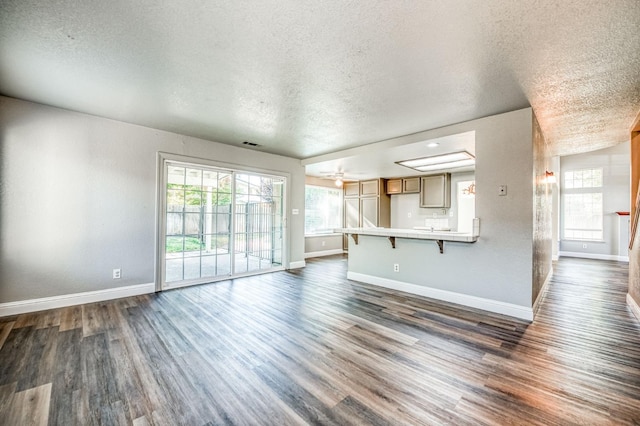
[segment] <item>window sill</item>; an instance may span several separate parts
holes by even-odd
[[[604,243],[607,241],[599,239],[598,240],[590,239],[589,239],[561,239],[560,242],[579,243]]]
[[[309,234],[305,234],[305,238],[323,237],[332,236],[342,236],[342,233],[328,232],[326,233],[319,233]]]

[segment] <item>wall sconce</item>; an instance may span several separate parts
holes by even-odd
[[[545,171],[545,174],[544,183],[550,184],[556,183],[556,179],[555,175],[553,171]]]

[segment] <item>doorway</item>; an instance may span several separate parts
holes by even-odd
[[[233,277],[283,269],[285,193],[286,177],[246,171],[221,168],[207,165],[162,159],[162,174],[159,187],[160,235],[158,240],[159,290],[168,289],[221,280]]]

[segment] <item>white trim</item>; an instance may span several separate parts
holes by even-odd
[[[162,291],[168,291],[188,287],[209,284],[225,281],[234,280],[232,279],[254,276],[261,275],[285,270],[285,268],[281,266],[272,268],[240,273],[233,275],[224,275],[212,277],[208,277],[204,279],[199,279],[187,281],[178,281],[174,284],[165,286]]]
[[[628,292],[626,298],[627,304],[638,321],[640,321],[640,307],[636,302],[631,296]]]
[[[317,257],[328,256],[330,255],[341,254],[344,252],[341,248],[339,249],[334,249],[321,251],[311,252],[306,252],[304,256],[306,260],[306,258]]]
[[[186,167],[190,166],[203,169],[212,169],[223,170],[231,173],[233,177],[231,181],[231,193],[235,200],[236,184],[235,174],[240,173],[259,174],[272,177],[282,178],[286,186],[282,194],[283,204],[282,233],[282,257],[287,260],[290,256],[290,246],[289,242],[290,234],[288,224],[290,216],[288,207],[291,190],[291,173],[283,171],[264,169],[246,165],[218,161],[205,158],[195,157],[161,151],[157,151],[156,190],[156,226],[155,245],[156,256],[154,260],[155,266],[155,287],[156,291],[166,290],[217,281],[271,272],[284,269],[283,267],[255,272],[233,274],[220,279],[216,277],[209,277],[205,280],[187,281],[171,286],[166,283],[165,269],[166,221],[166,209],[167,163],[177,163]],[[231,203],[231,229],[235,229],[235,203]],[[235,253],[234,245],[235,238],[231,238],[229,252]],[[232,264],[232,272],[234,268]]]
[[[423,286],[354,272],[347,272],[347,278],[349,279],[409,293],[430,298],[466,306],[513,317],[527,321],[533,321],[533,310],[532,308],[499,301],[438,289]]]
[[[78,293],[34,299],[3,303],[0,303],[0,317],[39,311],[76,305],[98,302],[127,297],[153,293],[155,292],[155,283],[142,284],[101,290]]]
[[[306,262],[304,260],[302,261],[289,262],[289,268],[287,269],[296,269],[303,268],[306,266]]]
[[[547,292],[549,286],[549,282],[550,282],[553,275],[553,268],[551,268],[539,293],[537,298],[534,303],[532,308],[534,315],[537,313],[540,304]]]
[[[612,255],[589,253],[560,251],[559,254],[560,257],[570,257],[591,259],[604,260],[610,260],[624,262],[629,262],[629,257],[627,256]]]

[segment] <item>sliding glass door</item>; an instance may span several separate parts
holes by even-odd
[[[239,275],[282,269],[284,218],[284,190],[285,178],[241,171],[227,170],[165,160],[163,171],[162,209],[164,222],[162,240],[161,268],[163,289],[213,281]]]

